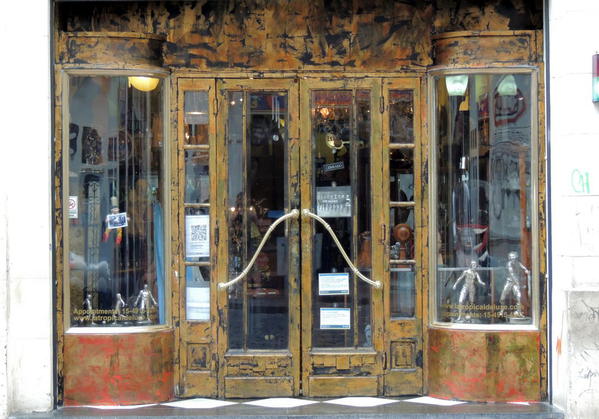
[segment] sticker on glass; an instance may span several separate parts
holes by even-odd
[[[347,330],[351,328],[351,308],[320,308],[320,329],[338,329]]]
[[[316,187],[316,205],[317,215],[324,218],[341,217],[351,217],[352,213],[351,200],[351,186],[334,186],[330,187]]]
[[[69,219],[77,219],[78,217],[78,196],[69,196],[68,203]]]
[[[126,227],[128,226],[128,220],[126,211],[121,213],[117,213],[107,214],[106,219],[107,229],[116,229]]]
[[[349,295],[349,273],[321,273],[318,275],[319,281],[319,295]]]
[[[209,215],[185,215],[186,235],[186,258],[193,258],[208,257],[210,252],[209,235]]]

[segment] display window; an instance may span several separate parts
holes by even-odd
[[[65,75],[67,89],[64,94],[65,115],[64,128],[68,135],[63,152],[64,182],[65,294],[65,328],[95,328],[160,325],[166,323],[165,254],[165,208],[164,79],[154,75],[124,75],[102,74],[96,75],[75,73]]]
[[[538,317],[536,274],[538,270],[536,252],[537,223],[536,188],[537,181],[535,124],[537,103],[535,74],[529,71],[509,71],[440,74],[431,78],[434,94],[434,161],[432,202],[433,206],[431,241],[436,246],[430,257],[436,277],[434,297],[434,322],[457,327],[491,328],[499,326],[534,326]]]

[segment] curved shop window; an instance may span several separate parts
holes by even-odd
[[[490,327],[512,325],[536,325],[537,306],[535,274],[538,270],[536,258],[536,186],[537,178],[535,126],[537,102],[534,73],[516,71],[437,75],[433,77],[435,99],[435,163],[433,197],[435,204],[431,236],[436,248],[431,259],[436,273],[435,322],[456,327]]]
[[[144,77],[71,74],[67,80],[65,130],[69,134],[63,149],[64,174],[65,246],[66,273],[65,302],[67,327],[118,327],[165,324],[165,203],[164,80],[156,76]]]

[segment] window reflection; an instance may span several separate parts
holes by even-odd
[[[531,130],[533,99],[531,95],[531,76],[526,74],[486,74],[440,77],[436,78],[437,106],[436,112],[437,132],[437,252],[437,287],[438,321],[482,324],[495,323],[530,324],[532,316],[530,271],[532,263],[531,246]]]
[[[162,181],[163,141],[162,80],[153,90],[142,91],[130,85],[128,77],[90,76],[75,76],[70,78],[68,110],[69,125],[68,202],[68,237],[71,321],[71,326],[128,326],[157,324],[165,322],[164,257],[164,242],[163,231],[164,219]]]

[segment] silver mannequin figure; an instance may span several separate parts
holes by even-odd
[[[464,279],[464,283],[460,291],[458,303],[459,305],[458,317],[457,321],[461,322],[465,320],[470,320],[470,315],[463,316],[463,307],[468,299],[469,304],[475,304],[476,283],[485,288],[486,285],[481,279],[476,269],[478,266],[477,261],[471,260],[470,267],[464,270],[453,286],[453,290],[456,290],[459,283]]]
[[[145,313],[146,320],[150,322],[150,304],[151,302],[154,306],[158,305],[151,292],[149,289],[147,284],[144,284],[144,288],[140,292],[134,304],[137,307],[139,303],[140,315],[142,318]]]
[[[516,309],[513,313],[513,317],[521,318],[524,317],[522,311],[520,272],[524,271],[528,279],[530,276],[530,272],[518,259],[518,253],[514,251],[508,253],[508,261],[506,265],[507,272],[506,281],[500,297],[500,305],[504,306],[509,295],[513,294],[516,304]],[[500,316],[504,316],[504,309],[502,308],[499,314]]]
[[[126,305],[120,293],[116,293],[116,299],[113,317],[113,322],[116,323],[118,319],[119,320],[123,319],[125,317],[122,312],[122,310]]]

